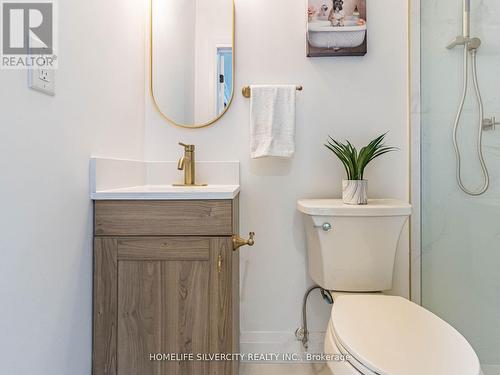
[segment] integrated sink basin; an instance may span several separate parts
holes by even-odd
[[[153,162],[97,158],[93,158],[90,165],[91,199],[96,200],[230,200],[236,197],[240,191],[239,180],[239,162],[196,162],[196,184],[208,184],[204,186],[174,186],[183,182],[183,172],[177,170],[177,162]]]

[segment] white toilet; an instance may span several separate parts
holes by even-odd
[[[345,205],[341,200],[298,200],[297,209],[304,214],[308,251],[310,276],[319,286],[333,292],[334,302],[325,340],[325,353],[333,354],[328,366],[334,375],[377,375],[481,375],[479,360],[475,352],[463,336],[447,323],[422,307],[401,297],[384,295],[380,292],[391,289],[396,251],[401,231],[411,212],[411,205],[395,200],[370,200],[368,205],[362,206]]]

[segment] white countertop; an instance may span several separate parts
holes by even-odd
[[[190,187],[166,185],[145,185],[143,186],[138,186],[121,188],[97,191],[92,194],[92,200],[215,200],[234,199],[239,192],[240,185],[214,185]]]
[[[183,182],[185,172],[177,170],[177,161],[161,161],[157,162],[99,158],[92,158],[90,165],[90,187],[91,199],[96,200],[222,200],[235,198],[240,191],[239,178],[239,162],[224,161],[220,162],[196,162],[196,169],[197,173],[196,182],[202,184],[209,184],[205,186],[188,187],[175,185]]]

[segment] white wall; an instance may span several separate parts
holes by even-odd
[[[2,199],[0,222],[0,312],[0,373],[8,375],[89,375],[91,371],[91,325],[92,231],[88,181],[89,158],[92,154],[116,157],[141,158],[143,154],[145,22],[146,1],[142,0],[67,0],[59,2],[59,69],[57,73],[57,96],[52,98],[27,89],[27,73],[23,71],[0,71],[0,192]]]
[[[179,140],[198,145],[198,160],[241,160],[241,231],[246,234],[250,229],[257,233],[255,248],[241,248],[241,314],[242,348],[285,350],[298,348],[293,339],[293,331],[299,326],[301,302],[305,289],[311,283],[306,273],[306,253],[301,219],[295,208],[296,199],[307,197],[336,197],[340,195],[341,166],[323,146],[328,134],[342,139],[348,138],[359,144],[365,143],[382,132],[389,131],[387,143],[401,147],[400,151],[375,162],[368,170],[370,196],[408,199],[409,163],[408,158],[407,3],[399,0],[368,1],[368,53],[365,57],[349,58],[305,58],[305,0],[236,0],[236,96],[232,106],[222,120],[213,126],[202,130],[183,130],[167,124],[153,108],[148,96],[146,111],[145,155],[148,160],[176,160],[183,151],[176,145]],[[253,83],[295,83],[304,85],[304,91],[298,94],[297,125],[297,151],[293,160],[249,160],[248,100],[240,96],[241,86]],[[397,293],[408,294],[408,238],[405,230],[398,256]],[[310,311],[311,329],[324,330],[329,309],[315,296]]]

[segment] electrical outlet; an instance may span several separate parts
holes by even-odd
[[[52,70],[34,67],[29,70],[29,87],[34,90],[41,92],[48,95],[55,96],[55,70]]]
[[[50,82],[49,75],[48,71],[43,69],[39,69],[38,71],[39,75],[39,79],[45,82]]]
[[[29,69],[28,74],[28,80],[29,88],[51,96],[55,96],[55,70],[51,69],[46,69],[42,67],[33,66]],[[30,33],[29,40],[29,47],[32,48],[45,46],[42,42],[32,33]]]

